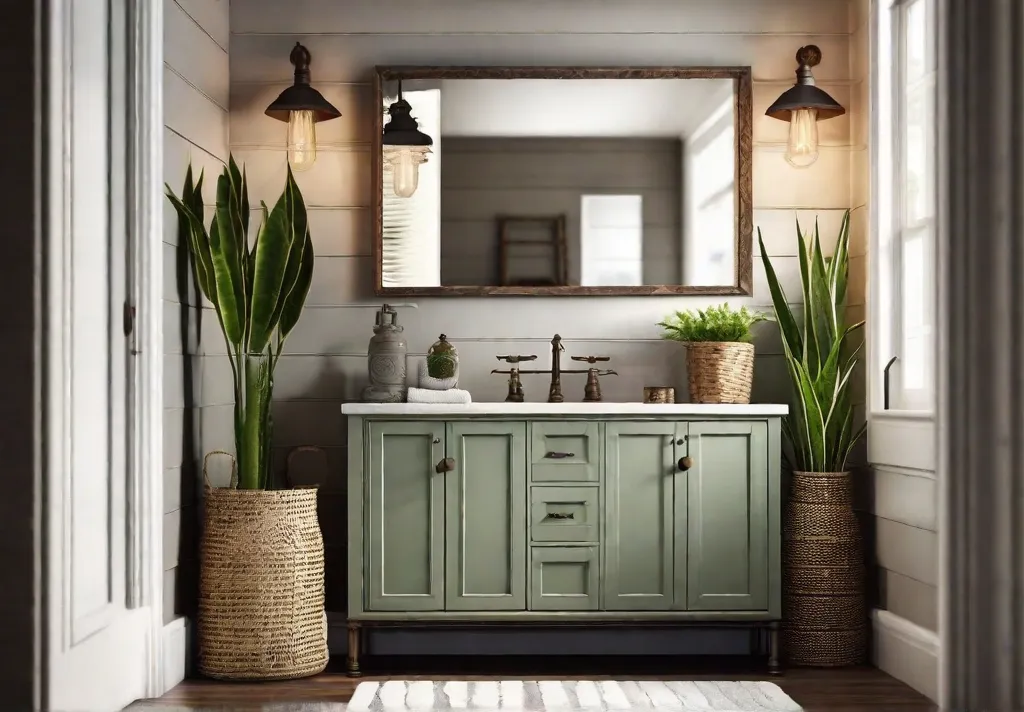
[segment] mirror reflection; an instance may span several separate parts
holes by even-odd
[[[415,79],[384,82],[381,202],[381,286],[408,288],[451,287],[636,287],[655,285],[736,286],[738,181],[737,177],[736,82],[733,78],[609,79]]]

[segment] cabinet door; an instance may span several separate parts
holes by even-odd
[[[603,568],[603,609],[608,610],[669,610],[673,604],[673,504],[676,440],[684,437],[686,425],[667,422],[610,422],[606,425],[605,448],[605,564]]]
[[[526,424],[521,422],[452,422],[447,425],[447,455],[454,460],[454,469],[446,475],[446,611],[463,611],[526,610]]]
[[[371,422],[368,427],[368,509],[366,538],[368,549],[367,576],[369,580],[367,611],[432,611],[444,609],[444,474],[436,472],[436,464],[444,458],[444,423],[429,422]]]
[[[686,528],[686,546],[676,551],[686,559],[675,562],[677,567],[686,566],[686,586],[677,588],[677,607],[705,611],[761,611],[769,609],[769,495],[767,422],[691,422],[688,433],[688,454],[692,461],[691,469],[677,475],[676,521]]]

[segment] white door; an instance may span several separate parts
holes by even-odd
[[[128,64],[129,32],[125,0],[51,0],[53,41],[49,79],[52,98],[50,138],[62,142],[49,150],[50,206],[47,297],[50,320],[47,349],[46,468],[46,618],[48,622],[44,683],[47,709],[65,712],[117,710],[146,695],[151,659],[153,609],[137,593],[139,551],[134,536],[139,527],[129,468],[133,460],[129,422],[131,345],[123,322],[128,289],[129,175]]]

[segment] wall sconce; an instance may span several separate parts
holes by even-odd
[[[288,160],[293,171],[308,170],[316,161],[316,142],[315,123],[341,117],[340,112],[309,84],[311,55],[305,47],[297,42],[290,54],[290,60],[294,67],[294,84],[283,91],[265,111],[267,116],[288,123],[287,140]]]
[[[816,45],[807,45],[797,50],[796,59],[798,64],[796,85],[784,92],[766,111],[767,116],[790,122],[789,134],[785,157],[788,163],[797,168],[808,167],[816,161],[818,156],[818,135],[817,122],[845,114],[845,109],[828,94],[816,86],[811,70],[821,62],[821,51]]]
[[[411,116],[411,105],[403,98],[401,85],[399,81],[398,98],[388,109],[390,120],[383,128],[383,161],[392,169],[394,194],[399,197],[408,198],[414,194],[418,185],[419,166],[426,161],[433,141],[431,137],[419,130],[417,121]]]

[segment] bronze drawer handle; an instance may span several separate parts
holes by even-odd
[[[443,458],[435,467],[435,471],[438,473],[442,473],[452,471],[455,469],[455,460],[452,458]]]
[[[575,457],[575,454],[570,452],[553,452],[547,452],[545,456],[546,458],[555,459],[562,459],[571,458]]]
[[[556,520],[570,520],[574,519],[574,512],[552,512],[547,514],[546,518]]]
[[[679,459],[677,466],[680,471],[687,471],[693,466],[693,462],[692,458],[688,457],[684,457]]]

